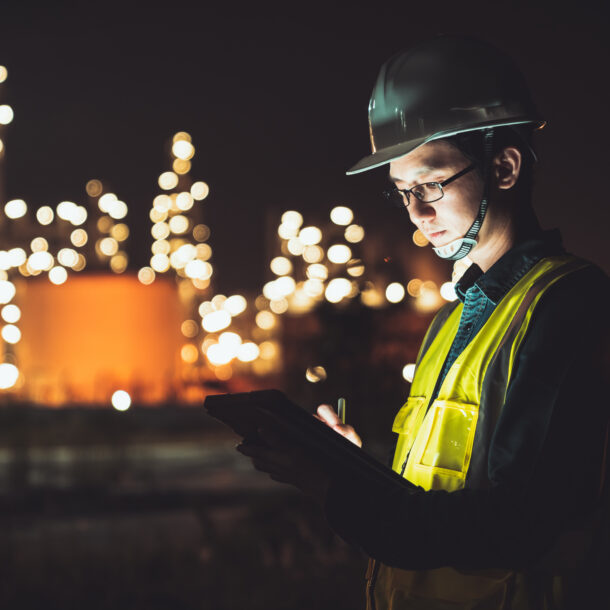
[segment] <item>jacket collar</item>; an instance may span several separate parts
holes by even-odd
[[[541,259],[550,256],[564,253],[560,233],[557,229],[541,232],[535,236],[519,242],[507,252],[485,273],[474,263],[469,267],[457,282],[455,288],[458,298],[464,302],[467,291],[475,285],[484,293],[486,297],[496,305],[515,284],[523,276]]]

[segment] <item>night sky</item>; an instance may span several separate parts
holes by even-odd
[[[388,255],[396,239],[411,238],[409,220],[386,209],[378,194],[385,184],[384,169],[349,178],[343,172],[368,152],[367,109],[369,95],[380,65],[397,50],[439,33],[473,34],[495,43],[518,62],[531,86],[541,114],[550,123],[537,140],[540,162],[534,200],[544,228],[561,227],[567,249],[590,259],[610,273],[608,194],[604,181],[608,171],[608,24],[600,11],[582,3],[563,9],[483,2],[418,4],[404,1],[365,4],[325,5],[285,3],[274,9],[252,2],[245,8],[233,3],[142,3],[139,9],[127,3],[3,3],[0,18],[0,63],[10,70],[0,102],[12,105],[16,117],[5,131],[7,197],[25,199],[30,206],[53,205],[65,199],[83,203],[85,181],[98,177],[131,206],[128,221],[132,231],[132,262],[138,266],[147,264],[150,243],[148,210],[158,190],[157,176],[169,168],[168,139],[179,129],[190,132],[197,151],[190,176],[210,183],[211,195],[204,203],[206,222],[212,227],[216,287],[226,293],[260,288],[268,258],[263,246],[268,219],[289,208],[299,209],[310,223],[338,204],[351,205],[366,228],[375,224],[388,233]]]

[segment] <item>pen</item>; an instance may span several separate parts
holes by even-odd
[[[338,401],[338,415],[343,425],[344,423],[345,425],[346,417],[345,418],[346,403],[345,398],[339,398]]]

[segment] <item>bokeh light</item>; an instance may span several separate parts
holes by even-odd
[[[88,235],[84,229],[75,229],[70,236],[70,240],[72,244],[76,247],[82,247],[87,243],[88,239]]]
[[[276,314],[283,314],[288,310],[289,306],[288,300],[285,298],[275,300],[271,300],[269,306],[271,311]]]
[[[0,105],[0,125],[7,125],[11,123],[14,117],[14,113],[10,105],[2,104],[4,105]]]
[[[111,237],[107,237],[100,240],[99,244],[99,248],[102,253],[103,254],[108,257],[112,256],[117,253],[119,247],[117,241]]]
[[[328,269],[325,265],[321,264],[310,264],[306,270],[306,274],[309,279],[322,280],[326,280],[328,276]]]
[[[236,316],[242,313],[246,310],[247,306],[247,302],[245,298],[241,295],[233,295],[228,297],[224,303],[223,308],[229,312],[232,316]]]
[[[130,233],[129,229],[127,225],[123,223],[118,223],[111,228],[110,232],[110,236],[119,242],[124,241],[128,238]]]
[[[327,379],[327,372],[323,366],[314,366],[307,369],[305,375],[306,379],[311,383],[316,383],[324,381]]]
[[[177,195],[176,200],[176,206],[179,210],[186,211],[190,210],[193,206],[194,202],[193,198],[191,194],[187,192],[182,192]]]
[[[202,320],[202,326],[205,331],[210,332],[218,332],[228,327],[231,323],[231,316],[226,310],[221,310],[217,311],[213,311],[205,315]]]
[[[150,261],[150,265],[154,271],[161,273],[168,271],[170,267],[170,260],[168,256],[164,254],[156,254],[151,257]]]
[[[318,227],[312,226],[308,226],[301,229],[298,235],[299,239],[304,246],[309,246],[317,244],[321,241],[322,237],[322,232]]]
[[[363,226],[353,224],[349,226],[345,229],[344,236],[347,241],[351,243],[357,243],[363,240],[365,234]]]
[[[352,255],[351,249],[347,246],[343,244],[335,244],[330,247],[327,252],[327,256],[330,261],[336,264],[340,264],[347,263],[351,259]]]
[[[154,270],[150,267],[142,267],[138,272],[138,279],[141,283],[145,285],[149,285],[153,283],[155,279],[155,274]]]
[[[259,347],[260,354],[260,358],[267,360],[271,360],[279,356],[279,346],[277,342],[269,340],[261,343]]]
[[[299,237],[293,237],[288,240],[287,247],[289,253],[293,255],[298,256],[302,254],[305,248],[305,244],[301,241]]]
[[[194,147],[190,141],[181,139],[174,142],[172,146],[172,153],[176,158],[184,160],[190,160],[194,155],[195,151]]]
[[[32,252],[40,252],[48,250],[48,243],[46,239],[42,237],[36,237],[31,241],[30,246]]]
[[[330,215],[331,221],[335,224],[343,226],[350,224],[353,219],[353,213],[351,209],[347,207],[343,206],[336,206],[331,210]]]
[[[284,275],[291,273],[292,269],[292,264],[290,260],[285,257],[279,256],[272,259],[270,265],[272,272],[279,276]]]
[[[286,224],[282,223],[278,228],[277,232],[280,237],[285,240],[288,240],[297,236],[298,232],[298,227],[296,226]]]
[[[182,234],[187,232],[189,228],[189,220],[186,216],[182,215],[177,215],[172,217],[169,221],[169,227],[171,232],[175,234]]]
[[[422,232],[421,232],[418,228],[413,234],[412,238],[414,243],[418,246],[421,247],[425,247],[429,242]]]
[[[423,281],[418,278],[414,278],[408,282],[407,287],[407,291],[410,296],[415,297],[419,296],[423,285]]]
[[[190,344],[184,344],[181,349],[181,357],[183,361],[189,364],[192,364],[196,362],[199,356],[199,351],[194,345]]]
[[[3,307],[1,311],[1,315],[3,320],[7,323],[12,324],[16,323],[21,317],[21,313],[20,309],[17,305],[13,304],[8,304]]]
[[[36,251],[29,257],[27,262],[28,270],[32,273],[50,270],[53,266],[54,261],[53,257],[49,252],[45,251]]]
[[[27,205],[25,201],[21,199],[16,199],[7,202],[4,207],[4,210],[7,217],[13,219],[17,219],[23,217],[27,212]]]
[[[65,268],[61,266],[56,266],[49,270],[48,276],[51,282],[56,285],[60,285],[66,282],[67,278],[68,278],[68,274]]]
[[[8,389],[12,387],[16,384],[19,377],[19,371],[16,366],[10,363],[0,363],[0,389]]]
[[[184,336],[188,338],[192,338],[196,337],[199,333],[199,326],[195,320],[189,319],[182,322],[181,327],[181,331]]]
[[[240,361],[245,362],[251,362],[255,360],[259,357],[260,352],[259,348],[255,343],[251,342],[245,342],[240,345],[237,351],[237,357]]]
[[[11,344],[15,344],[19,342],[21,338],[21,333],[20,329],[16,326],[12,324],[8,324],[2,327],[1,336],[5,342]]]
[[[92,179],[87,182],[85,187],[87,194],[91,197],[97,197],[101,195],[103,190],[103,186],[100,180]]]
[[[359,277],[363,275],[365,270],[365,267],[361,259],[351,259],[347,264],[347,272],[350,276],[355,277]]]
[[[98,219],[96,226],[100,233],[109,233],[114,225],[112,219],[107,216],[103,216]]]
[[[23,248],[17,247],[18,248],[13,248],[8,251],[8,255],[11,266],[16,267],[22,265],[26,262],[27,258],[27,254]]]
[[[131,397],[129,393],[123,390],[116,390],[112,395],[111,399],[111,403],[114,408],[119,411],[125,411],[129,409],[132,402]]]
[[[255,320],[256,324],[260,328],[264,330],[269,330],[273,328],[276,323],[276,319],[274,314],[270,311],[261,311],[256,314]]]
[[[302,225],[303,221],[303,217],[298,211],[290,210],[283,213],[281,219],[281,224],[288,226],[298,229]]]
[[[59,263],[65,267],[73,267],[77,264],[78,260],[78,254],[75,250],[68,248],[62,248],[57,255],[57,259]]]
[[[325,291],[325,298],[332,303],[338,303],[351,292],[352,286],[350,281],[345,278],[333,278],[328,284]]]
[[[210,189],[206,182],[198,181],[192,184],[190,191],[191,194],[194,199],[199,201],[205,199],[209,194]]]
[[[168,237],[170,233],[170,228],[168,223],[164,222],[159,222],[152,225],[151,232],[152,237],[156,240],[160,240],[164,239]]]
[[[52,223],[55,215],[53,209],[49,206],[43,206],[38,209],[36,213],[36,217],[38,221],[41,225],[48,225]]]
[[[113,272],[118,274],[122,273],[126,270],[128,263],[128,258],[125,252],[119,250],[116,254],[111,257],[110,262],[110,267]]]
[[[158,183],[160,187],[164,190],[171,190],[175,188],[178,184],[179,180],[178,176],[172,171],[168,171],[161,174],[158,179]]]
[[[405,365],[402,371],[402,375],[404,379],[410,383],[412,383],[414,376],[416,366],[414,363],[410,363],[406,365]]]
[[[452,282],[446,282],[441,285],[440,289],[440,293],[442,298],[448,301],[453,301],[458,298],[455,289],[455,284]]]
[[[317,263],[323,260],[324,256],[324,251],[321,247],[317,245],[311,246],[306,246],[302,254],[304,261],[308,263]]]
[[[210,236],[210,230],[208,226],[203,224],[197,224],[193,229],[193,236],[197,241],[202,242],[206,241]]]
[[[172,169],[176,174],[180,175],[184,175],[188,173],[191,169],[191,161],[175,158],[172,164]]]
[[[104,213],[108,213],[110,208],[111,203],[117,200],[116,194],[110,192],[104,194],[99,198],[98,203],[98,208]]]
[[[397,303],[403,300],[405,296],[405,289],[402,284],[397,282],[393,282],[387,286],[386,291],[386,297],[389,302],[393,303]]]

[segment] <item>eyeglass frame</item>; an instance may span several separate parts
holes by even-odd
[[[416,198],[424,203],[431,203],[439,200],[444,197],[443,187],[444,187],[454,181],[476,168],[476,164],[472,164],[452,176],[441,182],[434,181],[416,184],[409,189],[398,189],[395,185],[391,188],[383,191],[383,195],[391,202],[395,194],[399,193],[403,195],[402,206],[400,203],[396,202],[397,207],[409,207],[411,194]],[[412,191],[418,187],[422,186],[432,184],[437,185],[440,191],[440,196],[434,199],[426,200],[423,199]]]

